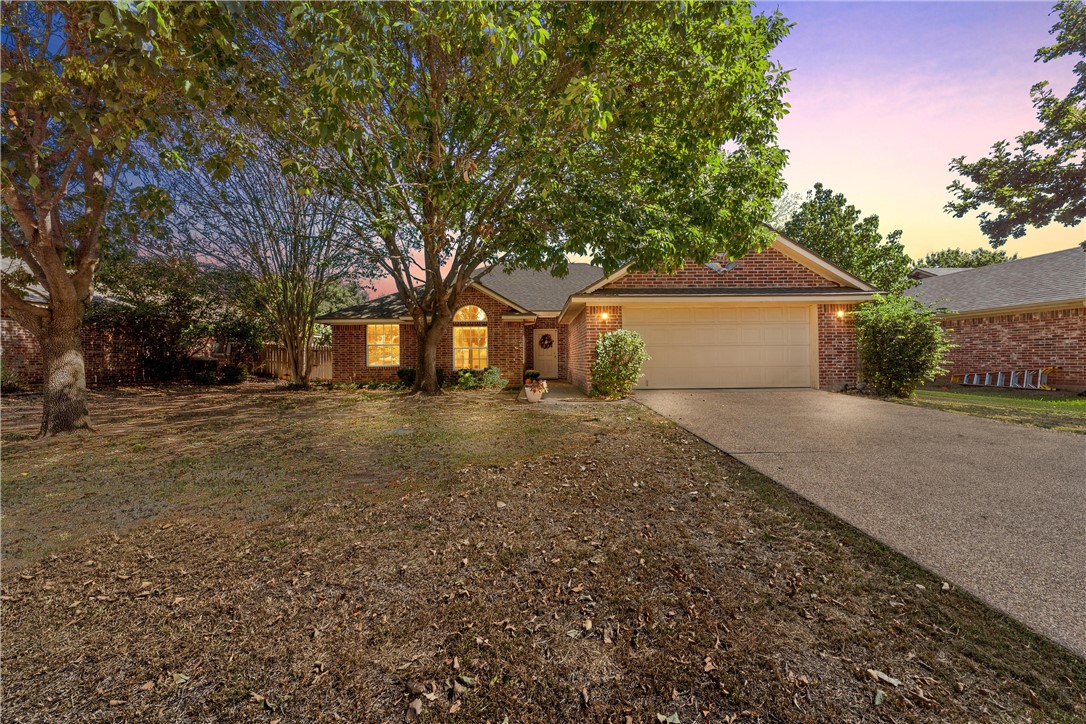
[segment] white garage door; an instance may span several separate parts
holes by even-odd
[[[645,364],[641,388],[723,388],[810,387],[812,383],[811,336],[808,309],[804,307],[708,307],[658,308],[624,307],[622,327],[636,331],[644,337],[651,360]]]

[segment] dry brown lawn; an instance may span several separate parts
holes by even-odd
[[[384,392],[326,391],[302,393],[249,384],[233,389],[121,389],[94,393],[97,435],[43,442],[28,440],[36,424],[36,398],[8,398],[3,405],[3,713],[6,721],[493,721],[966,721],[1074,720],[1086,717],[1086,665],[634,403],[517,404],[505,393],[453,393],[433,401]]]

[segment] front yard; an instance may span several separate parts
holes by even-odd
[[[1086,397],[1076,396],[1072,393],[1056,391],[1033,391],[975,387],[955,387],[948,389],[936,389],[928,388],[916,390],[914,397],[903,402],[915,405],[1021,424],[1086,434]]]
[[[42,443],[27,439],[36,424],[36,397],[3,400],[3,658],[5,718],[15,722],[47,719],[277,721],[337,720],[582,721],[1072,720],[1086,716],[1086,663],[1029,632],[633,402],[517,405],[504,393],[454,393],[429,401],[387,392],[292,392],[248,384],[236,389],[136,389],[93,393],[97,435]]]

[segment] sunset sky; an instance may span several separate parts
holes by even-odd
[[[1053,42],[1048,32],[1055,21],[1050,3],[759,2],[760,11],[776,8],[796,24],[775,55],[792,73],[788,98],[792,110],[780,126],[780,143],[791,152],[785,176],[791,190],[805,193],[817,181],[842,194],[866,214],[879,214],[883,233],[900,228],[907,251],[914,257],[949,246],[972,248],[986,244],[974,217],[956,219],[942,210],[950,196],[945,187],[955,178],[947,169],[950,159],[961,154],[972,160],[986,154],[992,143],[1038,126],[1028,91],[1035,82],[1048,79],[1062,96],[1073,85],[1072,63],[1067,59],[1046,64],[1032,62],[1037,49]],[[1005,250],[1027,256],[1068,248],[1086,238],[1086,228],[1054,225],[1008,242]]]

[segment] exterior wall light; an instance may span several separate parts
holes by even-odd
[[[600,316],[601,320],[608,320],[609,318],[609,313],[607,312],[602,312]]]
[[[842,310],[838,310],[836,313],[836,317],[839,319],[843,319],[846,313]]]

